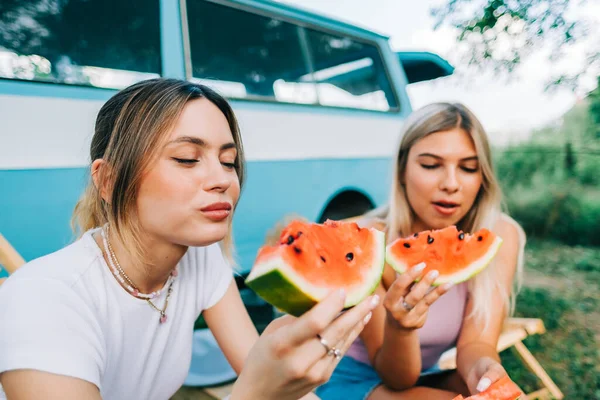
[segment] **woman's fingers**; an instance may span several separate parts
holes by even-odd
[[[425,268],[425,263],[421,263],[416,265],[407,272],[400,275],[390,287],[387,292],[385,297],[384,304],[388,309],[390,308],[407,294],[409,290],[410,285],[412,285],[414,281],[418,279]]]
[[[373,313],[369,312],[362,321],[358,322],[347,335],[337,342],[335,348],[339,350],[340,358],[336,358],[335,355],[323,357],[313,366],[323,377],[326,381],[330,377],[340,360],[345,354],[346,352],[362,331],[364,327],[369,321]],[[322,336],[326,337],[329,333],[326,333]]]
[[[324,299],[307,312],[297,319],[295,323],[291,326],[286,338],[287,343],[291,347],[299,346],[309,339],[313,339],[330,325],[332,321],[336,318],[343,309],[346,295],[342,289],[331,293]]]
[[[306,378],[309,383],[320,384],[330,376],[329,366],[333,363],[337,363],[347,348],[343,345],[349,340],[354,341],[370,318],[371,311],[377,304],[379,300],[377,295],[369,297],[337,318],[328,326],[320,332],[316,333],[302,343],[298,344],[293,348],[289,349],[294,358],[293,375]]]
[[[375,308],[379,301],[379,297],[376,295],[369,297],[354,307],[343,314],[315,337],[315,340],[311,340],[305,351],[316,361],[327,354],[328,350],[326,347],[338,349],[340,356],[343,350],[340,346],[348,337],[357,336],[363,328],[366,320],[370,319],[371,311]]]
[[[436,287],[424,296],[422,298],[414,307],[413,312],[417,315],[421,315],[427,313],[429,309],[429,307],[451,288],[454,285],[451,283],[447,283]]]
[[[439,272],[436,270],[432,270],[427,273],[424,278],[420,280],[417,284],[412,287],[409,293],[405,296],[405,300],[408,305],[413,307],[417,305],[426,294],[435,280],[439,276]]]
[[[486,390],[490,385],[498,380],[503,377],[507,375],[506,371],[504,369],[500,364],[496,362],[489,367],[481,378],[478,382],[476,389],[479,392]]]
[[[282,316],[275,319],[269,323],[263,332],[263,334],[270,334],[283,327],[291,324],[297,320],[297,318],[293,316],[287,314]]]

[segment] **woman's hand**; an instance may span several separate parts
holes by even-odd
[[[378,296],[370,296],[358,305],[340,315],[344,304],[345,294],[341,292],[332,293],[300,318],[285,316],[277,319],[268,326],[252,349],[236,382],[232,391],[231,400],[261,399],[297,400],[328,380],[342,356],[358,335],[371,317],[371,310],[378,304]]]
[[[471,393],[474,394],[484,391],[493,383],[505,376],[508,374],[499,362],[489,357],[482,357],[474,364],[470,371],[466,380],[467,385]]]
[[[430,290],[432,284],[439,274],[437,270],[430,271],[425,277],[421,276],[426,264],[422,263],[415,266],[405,273],[398,276],[395,282],[391,285],[386,294],[383,301],[383,305],[387,312],[387,319],[390,324],[396,328],[407,330],[414,330],[422,327],[426,320],[429,308],[436,300],[451,288],[452,284],[444,284],[434,289]],[[418,283],[412,284],[416,279],[420,279]]]

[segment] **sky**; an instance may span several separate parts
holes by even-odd
[[[544,54],[534,53],[519,69],[510,81],[501,80],[491,74],[476,73],[458,64],[453,51],[457,45],[449,28],[433,31],[434,21],[429,12],[431,7],[439,4],[441,0],[278,0],[289,4],[294,5],[347,21],[389,36],[392,48],[397,51],[406,50],[431,51],[449,60],[457,68],[462,68],[468,79],[451,77],[409,85],[408,92],[414,109],[435,101],[454,101],[461,102],[474,111],[488,132],[493,144],[504,145],[525,139],[533,129],[553,123],[574,105],[579,97],[570,90],[560,89],[551,93],[543,91],[551,72],[549,61]],[[584,63],[582,50],[586,44],[582,42],[569,56],[560,61],[568,68],[578,68]],[[574,11],[594,16],[600,23],[600,3],[588,2],[586,6]]]

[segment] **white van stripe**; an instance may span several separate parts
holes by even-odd
[[[264,111],[256,107],[237,107],[233,104],[241,129],[248,161],[289,160],[319,158],[361,158],[384,157],[392,155],[397,144],[401,123],[400,119],[376,114],[358,112],[354,115],[343,113],[312,112],[309,107],[306,112],[273,110],[276,106],[265,104]],[[60,168],[86,166],[89,160],[89,146],[97,113],[104,101],[0,95],[0,118],[2,129],[0,136],[0,169]]]

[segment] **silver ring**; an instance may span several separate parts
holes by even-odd
[[[330,347],[328,343],[324,338],[319,335],[317,335],[321,344],[323,345],[326,350],[326,355],[329,356],[333,355],[336,359],[340,359],[342,355],[341,351],[338,349],[334,347]]]
[[[405,301],[405,300],[403,297],[402,304],[403,308],[407,311],[410,312],[414,307],[415,306],[411,305]]]

